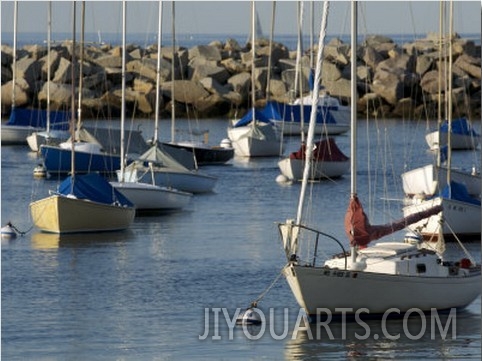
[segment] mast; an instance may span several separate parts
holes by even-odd
[[[294,99],[298,94],[298,85],[299,87],[299,94],[300,100],[303,95],[301,74],[302,70],[301,64],[302,44],[302,33],[304,10],[304,1],[299,1],[301,2],[297,2],[298,20],[298,29],[297,50],[295,68],[295,78],[294,85],[295,83],[294,95]],[[301,100],[300,111],[300,121],[301,143],[305,142],[304,125],[304,104]]]
[[[175,21],[175,3],[176,2],[172,1],[171,15],[172,27],[172,50],[171,73],[171,142],[175,142],[175,95],[174,91],[175,91],[174,87],[175,75]]]
[[[70,128],[71,134],[71,177],[72,193],[73,189],[75,180],[75,123],[76,122],[75,117],[75,72],[76,56],[75,52],[76,42],[76,1],[73,1],[72,8],[72,46],[72,56],[71,87],[71,113],[72,111]]]
[[[157,45],[158,49],[157,54],[156,80],[156,95],[155,114],[155,118],[154,137],[153,142],[157,147],[158,135],[159,122],[160,90],[160,78],[161,56],[161,48],[162,26],[162,9],[163,5],[162,1],[159,1],[158,29],[158,38]]]
[[[358,27],[357,18],[357,0],[352,0],[351,5],[351,105],[351,139],[351,156],[350,154],[351,162],[350,166],[351,178],[351,199],[357,198],[357,185],[356,168],[357,160],[356,156],[357,142],[357,89],[356,85],[357,77],[356,71],[357,67],[357,25]],[[356,262],[357,254],[357,250],[356,246],[351,246],[351,254],[352,264]]]
[[[122,89],[121,98],[122,96],[121,105],[121,131],[120,148],[121,146],[120,155],[120,169],[121,177],[120,182],[124,182],[125,160],[125,137],[124,133],[125,121],[125,98],[126,78],[125,74],[126,56],[126,2],[127,1],[123,0],[122,5],[122,43],[122,58],[121,83]]]
[[[251,37],[252,35],[251,44],[252,59],[251,70],[251,86],[252,90],[251,94],[252,110],[252,123],[254,127],[256,125],[255,106],[255,76],[254,72],[255,68],[255,43],[256,21],[255,23],[256,16],[255,1],[253,0],[251,4],[252,10],[252,22]]]
[[[267,76],[266,93],[266,102],[270,102],[270,85],[272,61],[272,52],[274,36],[275,17],[276,7],[276,1],[272,1],[272,10],[270,36],[269,48],[269,52],[270,56],[268,58],[268,72]]]
[[[82,1],[81,14],[81,30],[80,53],[79,76],[79,88],[78,101],[77,108],[78,106],[77,113],[78,117],[77,122],[77,130],[80,130],[82,118],[82,104],[83,74],[83,70],[84,36],[85,28],[84,30],[85,22],[85,1]],[[74,50],[75,52],[75,47]]]
[[[452,152],[451,145],[452,119],[452,106],[453,100],[452,93],[453,89],[452,74],[453,52],[453,1],[451,0],[449,10],[449,49],[448,72],[448,97],[447,120],[448,124],[447,149],[447,183],[449,187],[449,194],[451,198],[451,189],[450,185],[451,179],[451,156]]]
[[[50,91],[51,69],[51,53],[50,55],[51,49],[51,0],[48,3],[48,14],[47,21],[48,25],[47,40],[47,65],[48,63],[47,70],[47,100],[46,129],[48,135],[50,131]]]
[[[313,149],[313,141],[315,130],[317,104],[319,95],[319,87],[315,87],[313,90],[312,99],[312,106],[310,116],[310,121],[308,130],[305,163],[302,181],[301,191],[296,221],[296,224],[300,224],[302,219],[304,202],[311,166]],[[314,78],[315,84],[319,84],[321,76],[323,57],[324,44],[326,33],[327,22],[329,7],[329,1],[325,0],[323,4],[323,16],[320,29],[320,33],[316,63],[315,80]]]
[[[350,170],[351,174],[351,198],[355,197],[357,194],[356,159],[357,139],[357,105],[356,96],[357,92],[356,81],[356,63],[357,41],[357,0],[352,0],[351,5],[351,105],[351,136],[350,140],[351,144],[350,156],[351,160]]]
[[[14,110],[16,101],[15,93],[16,87],[16,69],[17,47],[17,28],[18,6],[18,1],[14,1],[14,24],[13,45],[13,59],[12,80],[12,102],[11,111],[13,114]]]

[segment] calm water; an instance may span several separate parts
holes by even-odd
[[[39,161],[25,146],[1,147],[2,170],[1,217],[2,226],[9,220],[19,229],[28,232],[22,237],[2,243],[2,355],[5,360],[183,360],[190,359],[315,360],[355,358],[388,359],[480,359],[480,298],[456,316],[456,337],[443,339],[438,332],[431,338],[429,319],[426,332],[415,341],[405,337],[403,320],[389,320],[384,330],[379,320],[369,321],[371,336],[362,341],[356,337],[367,332],[356,324],[349,324],[344,330],[341,324],[332,324],[333,341],[326,332],[316,337],[316,325],[299,332],[293,332],[299,309],[284,279],[280,278],[258,305],[268,316],[270,307],[275,309],[274,317],[259,340],[250,340],[241,327],[235,327],[231,337],[222,310],[219,314],[219,330],[215,334],[212,308],[226,308],[231,318],[237,308],[245,308],[272,284],[285,262],[275,223],[295,216],[300,185],[278,185],[274,179],[279,174],[275,159],[242,160],[236,158],[227,165],[204,167],[202,171],[220,177],[213,194],[195,196],[187,209],[176,213],[137,218],[129,230],[124,232],[75,236],[44,235],[33,228],[28,209],[29,201],[47,196],[47,191],[56,187],[58,180],[34,180],[32,170]],[[405,166],[411,168],[432,161],[424,142],[425,124],[381,123],[372,122],[367,130],[361,124],[358,180],[360,196],[373,220],[380,223],[400,216],[401,185],[399,176]],[[313,225],[334,235],[347,244],[342,226],[350,184],[350,176],[341,179],[311,184],[313,211],[308,214]],[[226,136],[227,120],[206,120],[199,124],[200,129],[209,128],[212,142],[217,143]],[[268,330],[271,323],[280,335],[283,331],[284,307],[288,309],[288,334],[277,341]],[[454,158],[467,169],[480,161],[468,153],[456,153]],[[407,322],[413,336],[422,328],[420,316]],[[339,136],[336,143],[348,155],[349,136]],[[210,332],[205,340],[198,339],[205,333],[205,308],[210,308],[208,323]],[[152,124],[145,120],[141,127],[147,138],[152,133]],[[468,244],[473,254],[480,262],[480,244]],[[296,138],[286,144],[289,151],[296,150]],[[254,327],[247,329],[247,335],[255,335],[262,329]],[[384,331],[391,335],[402,334],[398,340],[390,340]],[[378,196],[369,197],[370,190],[378,190]],[[378,168],[384,169],[389,176],[384,178]],[[179,126],[187,129],[187,122],[178,122]],[[326,253],[338,251],[329,245]],[[168,132],[169,124],[163,123],[162,127]]]

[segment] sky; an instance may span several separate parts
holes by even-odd
[[[439,1],[359,1],[359,30],[367,34],[402,35],[425,34],[439,31]],[[175,1],[175,18],[176,34],[250,34],[250,1]],[[95,33],[122,33],[122,1],[86,1],[85,10],[85,31]],[[127,32],[156,34],[158,25],[158,1],[127,1]],[[18,33],[30,32],[47,33],[47,1],[19,1],[18,14]],[[454,30],[460,34],[481,33],[481,1],[454,1]],[[328,34],[335,36],[350,33],[350,1],[331,1],[328,23]],[[275,32],[278,34],[296,34],[297,24],[296,1],[276,1]],[[72,1],[52,1],[52,32],[71,32]],[[256,7],[264,34],[268,34],[271,26],[272,1],[256,1]],[[1,32],[13,32],[13,1],[1,0]],[[171,33],[171,1],[163,1],[163,32]],[[310,2],[305,1],[304,34],[310,34]],[[317,34],[321,15],[321,2],[317,1],[315,6],[315,34]],[[80,15],[80,3],[76,13]]]

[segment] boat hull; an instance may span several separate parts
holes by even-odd
[[[310,170],[309,180],[317,180],[329,178],[337,178],[348,172],[350,168],[350,160],[345,161],[324,161],[314,162]],[[285,158],[278,162],[278,166],[282,174],[290,180],[298,181],[302,179],[305,165],[305,161],[301,159]]]
[[[170,189],[140,182],[109,182],[112,186],[130,200],[134,204],[137,211],[172,210],[181,209],[188,205],[192,197],[192,193],[182,192],[174,189]]]
[[[45,130],[42,128],[37,128],[29,126],[4,125],[3,125],[2,124],[1,131],[1,145],[27,145],[27,137],[33,133],[33,132]]]
[[[234,157],[234,148],[226,148],[219,146],[208,146],[204,144],[199,144],[187,142],[185,143],[180,142],[176,143],[162,143],[175,148],[183,149],[193,154],[196,160],[197,165],[206,165],[225,164]]]
[[[411,170],[402,174],[403,189],[405,194],[410,197],[417,195],[433,195],[439,191],[438,184],[443,185],[447,184],[447,168],[443,167],[438,167],[431,164]],[[465,185],[469,194],[474,196],[480,194],[481,186],[481,181],[480,174],[475,175],[455,169],[452,169],[450,175],[451,180]]]
[[[153,173],[148,169],[127,168],[124,173],[124,179],[128,182],[141,182],[149,184],[154,184],[158,186],[177,189],[181,191],[195,194],[212,192],[218,179],[212,176],[189,170],[184,171],[165,168],[155,168]],[[117,172],[118,181],[120,179],[120,172]]]
[[[461,150],[476,149],[479,143],[480,136],[476,136],[452,133],[450,141],[451,141],[451,148],[455,150]],[[430,149],[434,150],[439,149],[439,135],[440,137],[440,143],[444,146],[448,144],[448,132],[443,132],[435,131],[426,135],[426,141],[430,148]]]
[[[402,313],[414,308],[424,311],[429,311],[434,308],[440,310],[444,310],[452,308],[463,308],[472,302],[480,293],[480,271],[469,276],[451,277],[437,277],[405,276],[352,271],[343,271],[318,267],[309,267],[290,264],[283,271],[289,285],[298,303],[309,315],[317,316],[317,309],[326,309],[334,315],[343,313],[350,314],[355,314],[359,309],[367,308],[370,315],[381,315],[391,308],[396,308]],[[350,309],[343,312],[342,308]]]
[[[125,207],[95,202],[88,200],[78,199],[60,195],[55,195],[30,203],[30,210],[33,222],[38,228],[44,232],[61,234],[70,233],[81,233],[105,231],[117,231],[127,229],[133,221],[135,214],[135,207]]]
[[[481,214],[480,205],[473,204],[453,199],[448,199],[440,197],[421,201],[403,208],[403,213],[405,217],[412,214],[431,208],[438,205],[442,205],[443,209],[441,213],[430,217],[413,224],[408,228],[416,230],[422,235],[424,239],[434,241],[438,240],[440,227],[441,216],[443,215],[444,222],[442,222],[442,232],[445,240],[450,240],[454,238],[454,234],[460,238],[476,238],[480,240],[481,232],[481,224],[480,226]]]
[[[279,156],[282,152],[281,143],[274,126],[265,123],[261,123],[254,127],[250,125],[238,127],[233,127],[228,129],[228,136],[232,143],[236,156],[245,157],[258,157]]]

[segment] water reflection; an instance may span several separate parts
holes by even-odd
[[[333,322],[326,324],[310,324],[309,329],[298,332],[294,331],[290,340],[286,343],[285,352],[285,360],[318,360],[363,358],[394,359],[406,358],[411,359],[455,359],[476,357],[480,352],[480,319],[480,315],[469,310],[454,310],[452,314],[422,315],[414,312],[411,317],[397,319],[379,320],[365,320],[361,322]],[[478,302],[480,308],[480,298]]]
[[[132,230],[127,230],[126,231],[77,234],[58,234],[46,233],[38,231],[32,234],[31,239],[32,247],[35,249],[56,249],[62,247],[87,247],[103,245],[113,245],[125,242],[132,238]]]

